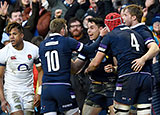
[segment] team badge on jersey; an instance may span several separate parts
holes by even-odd
[[[32,59],[32,55],[30,54],[28,54],[28,59],[31,60]]]
[[[15,56],[11,56],[11,60],[15,60],[17,58]]]

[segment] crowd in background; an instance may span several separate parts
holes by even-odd
[[[160,0],[1,0],[0,9],[0,48],[4,47],[10,42],[8,33],[6,33],[5,28],[9,23],[15,21],[23,26],[24,30],[24,40],[31,42],[39,46],[39,42],[43,40],[48,36],[50,32],[49,27],[50,22],[54,19],[61,18],[66,19],[69,33],[68,36],[72,37],[77,40],[85,44],[89,43],[89,39],[92,38],[92,34],[88,34],[88,22],[89,18],[100,18],[104,20],[106,15],[112,12],[118,12],[123,18],[123,9],[128,5],[133,4],[137,4],[143,8],[143,16],[141,21],[146,23],[145,24],[152,32],[154,36],[156,42],[160,47]],[[88,66],[87,62],[83,65],[85,65],[78,73],[71,76],[71,80],[72,86],[76,94],[77,100],[80,110],[81,110],[88,92],[90,83],[91,82],[88,76],[84,74],[85,66]],[[74,51],[72,54],[72,59],[75,61],[78,55],[78,52]],[[38,73],[34,68],[34,81],[37,81]],[[34,87],[36,91],[37,82],[34,82]],[[100,114],[106,114],[103,110]],[[2,12],[2,7],[6,10]]]

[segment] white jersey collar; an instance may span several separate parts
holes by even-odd
[[[139,26],[144,25],[146,24],[144,23],[139,23],[135,25],[130,27],[132,29],[133,29]]]
[[[55,35],[63,36],[61,34],[57,33],[50,33],[49,36],[57,36]]]

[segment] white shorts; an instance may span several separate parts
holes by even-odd
[[[23,110],[27,111],[31,111],[34,112],[33,104],[34,102],[34,92],[32,91],[17,91],[5,90],[4,93],[6,99],[9,104],[10,104],[11,108],[9,111],[9,113],[12,113],[20,110],[25,111]]]

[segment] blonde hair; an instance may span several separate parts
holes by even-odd
[[[50,31],[53,33],[60,33],[61,29],[64,28],[65,28],[66,24],[66,20],[65,19],[57,18],[59,19],[55,19],[50,22],[50,26],[48,27],[50,27]]]
[[[132,16],[136,16],[137,21],[140,22],[141,22],[141,21],[143,14],[142,7],[135,4],[132,4],[127,6],[124,8],[124,12],[127,8],[128,10],[128,11],[131,15]]]

